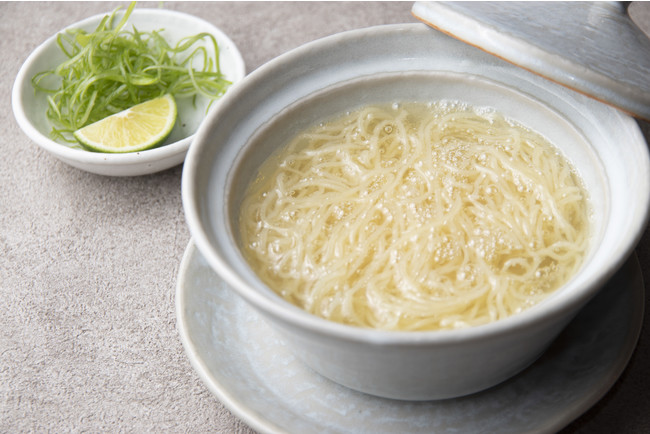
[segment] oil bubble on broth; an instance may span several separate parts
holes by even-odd
[[[574,168],[548,140],[491,109],[471,107],[451,100],[432,103],[399,103],[370,106],[344,114],[303,131],[262,166],[256,179],[249,185],[240,211],[240,228],[244,254],[251,267],[268,286],[290,302],[317,316],[349,325],[386,330],[439,330],[481,325],[513,315],[536,304],[565,283],[579,269],[588,248],[590,229],[589,203],[586,191]]]

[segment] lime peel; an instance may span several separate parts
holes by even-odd
[[[173,129],[177,116],[177,108],[173,95],[167,94],[163,96],[141,103],[86,126],[74,132],[74,137],[86,148],[93,151],[108,153],[122,153],[142,151],[153,148],[163,143]]]

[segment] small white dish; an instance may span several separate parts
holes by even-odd
[[[66,59],[56,44],[57,35],[53,35],[32,52],[22,66],[16,78],[12,92],[12,104],[14,115],[20,127],[29,138],[46,151],[67,164],[92,173],[114,176],[132,176],[154,173],[177,165],[183,162],[193,136],[207,113],[208,98],[198,98],[195,107],[190,101],[178,100],[179,119],[169,138],[159,147],[147,151],[121,154],[111,154],[91,152],[67,143],[53,141],[50,137],[51,126],[46,116],[47,103],[45,94],[34,90],[30,79],[37,73],[54,67]],[[188,14],[164,9],[134,9],[124,29],[131,30],[134,24],[139,31],[164,30],[161,34],[172,44],[185,37],[206,31],[214,36],[218,43],[220,68],[226,79],[235,84],[245,76],[244,60],[233,41],[219,29],[210,23]],[[94,30],[102,18],[111,12],[107,12],[86,19],[66,27]],[[219,105],[218,100],[209,107],[211,111]],[[117,20],[124,14],[122,9],[116,15]]]
[[[328,433],[459,432],[486,433],[555,432],[568,424],[596,403],[612,386],[625,368],[636,346],[643,319],[644,290],[638,259],[633,255],[614,277],[559,336],[546,353],[530,367],[515,377],[491,389],[466,397],[439,401],[413,402],[384,399],[353,391],[324,378],[310,369],[294,356],[281,337],[216,274],[191,241],[180,265],[176,293],[177,326],[188,357],[206,385],[226,407],[256,431],[263,433],[297,432],[304,433]]]

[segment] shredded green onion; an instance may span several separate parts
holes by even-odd
[[[231,83],[223,77],[219,64],[219,48],[215,37],[208,33],[201,33],[182,39],[172,48],[161,34],[162,30],[141,33],[134,26],[132,31],[122,30],[135,6],[135,2],[130,4],[121,20],[113,28],[113,22],[118,8],[111,14],[104,17],[92,33],[79,29],[71,29],[57,35],[57,44],[68,59],[54,69],[38,73],[31,79],[35,89],[48,93],[48,103],[47,116],[53,126],[51,137],[74,143],[71,133],[82,127],[137,104],[170,93],[176,98],[203,96],[212,101],[221,97]],[[211,43],[216,57],[212,58],[205,46],[197,43],[207,38]],[[201,69],[195,69],[195,65],[201,65]]]

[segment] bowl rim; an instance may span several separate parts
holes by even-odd
[[[540,322],[564,317],[571,311],[578,313],[576,307],[586,304],[623,264],[642,236],[642,229],[636,232],[621,255],[601,269],[599,273],[573,289],[572,293],[564,297],[562,303],[541,303],[519,314],[478,326],[449,330],[405,331],[381,330],[351,326],[324,319],[309,313],[285,300],[277,294],[267,295],[248,285],[211,244],[201,221],[195,174],[200,164],[202,147],[207,146],[211,125],[218,117],[221,110],[225,111],[250,88],[262,85],[266,75],[282,68],[289,62],[294,62],[306,54],[327,46],[335,46],[349,40],[377,33],[436,31],[421,23],[379,25],[346,31],[314,40],[291,50],[271,60],[249,74],[230,94],[225,96],[220,107],[203,122],[189,151],[183,169],[181,191],[186,218],[194,243],[215,272],[248,303],[259,310],[265,317],[269,317],[285,326],[295,326],[305,331],[350,342],[402,347],[421,344],[452,345],[498,337],[516,330],[523,330],[537,327]],[[627,114],[619,112],[621,121],[627,122],[634,131],[644,141],[638,124]],[[640,228],[647,226],[650,215],[650,196],[644,203],[643,217],[640,222]],[[646,165],[650,162],[650,155],[646,146]],[[614,112],[614,108],[606,107]]]
[[[54,141],[42,133],[36,128],[27,114],[23,100],[23,84],[32,80],[28,73],[31,65],[39,59],[56,41],[57,36],[69,29],[87,26],[97,23],[107,15],[111,15],[111,11],[91,16],[66,26],[59,30],[37,46],[28,56],[21,66],[15,79],[12,89],[11,97],[14,116],[19,126],[28,137],[40,147],[61,159],[78,163],[105,167],[116,166],[130,166],[156,162],[171,158],[187,151],[197,132],[175,142],[142,151],[127,153],[107,153],[95,152],[80,148],[73,148],[65,144]],[[167,9],[137,8],[132,11],[130,18],[158,17],[165,16],[180,18],[190,22],[198,22],[210,30],[220,43],[220,50],[225,42],[233,57],[232,64],[234,73],[231,88],[245,77],[245,64],[242,56],[235,44],[224,32],[213,24],[199,17],[183,12]],[[220,103],[223,97],[213,102],[209,111],[213,111]],[[122,16],[126,11],[122,9],[116,11],[116,17]]]

